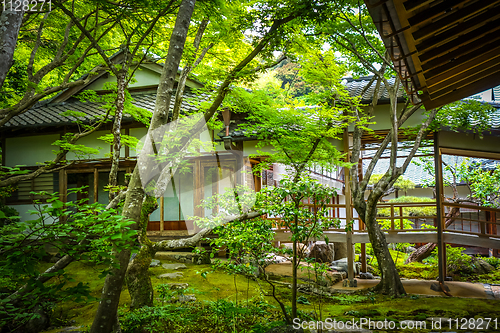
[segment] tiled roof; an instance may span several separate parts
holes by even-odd
[[[7,128],[38,127],[41,126],[57,126],[71,124],[78,119],[71,116],[64,116],[60,114],[69,110],[81,112],[87,116],[79,119],[83,121],[90,121],[96,116],[100,116],[105,115],[106,111],[102,107],[102,103],[74,101],[75,102],[66,102],[54,104],[45,104],[47,105],[32,108],[24,113],[13,118],[3,126]],[[151,92],[149,93],[138,93],[132,95],[134,105],[147,110],[153,113],[156,99],[156,93]],[[200,102],[206,100],[209,96],[204,94],[199,96],[192,92],[185,92],[182,104],[181,111],[185,112],[196,111]],[[125,109],[125,113],[124,120],[132,119]],[[173,96],[172,105],[174,100]]]
[[[416,186],[421,186],[434,179],[434,176],[425,171],[422,167],[416,164],[412,160],[403,176],[403,177],[413,182]],[[500,162],[500,161],[496,160],[474,158],[470,158],[471,161],[480,163],[483,169],[488,170],[493,170]],[[389,168],[390,159],[387,158],[383,159],[379,159],[372,174],[384,174]],[[459,165],[467,157],[446,155],[442,155],[443,162],[453,167],[455,165]],[[363,160],[363,172],[365,172],[371,160]],[[444,177],[451,178],[452,176],[450,172],[443,169]],[[404,158],[397,158],[397,166],[401,166],[404,162]],[[415,160],[419,158],[414,158]]]
[[[352,78],[345,78],[343,83],[350,96],[359,96],[362,92],[364,88],[370,81],[372,77],[361,77],[356,79]],[[376,79],[371,85],[365,92],[362,97],[362,103],[371,102],[375,91],[376,83]],[[381,83],[379,91],[379,102],[385,102],[389,101],[389,95],[387,90],[384,84]],[[401,86],[398,92],[398,98],[401,98],[405,95],[404,90]],[[387,80],[392,84],[394,84],[395,78]]]

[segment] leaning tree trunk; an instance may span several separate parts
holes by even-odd
[[[376,257],[381,275],[381,282],[373,289],[383,294],[387,294],[394,297],[398,297],[406,294],[395,265],[387,245],[386,239],[376,219],[376,201],[374,205],[367,204],[364,212],[361,212],[357,209],[361,217],[364,217],[364,223],[366,224],[370,241],[372,245],[373,251]]]
[[[113,267],[110,271],[106,278],[102,292],[100,302],[91,328],[90,333],[107,333],[119,331],[119,325],[117,316],[117,312],[123,284],[131,253],[131,248],[129,247],[124,249],[114,248],[114,260],[118,267]],[[138,168],[136,167],[131,178],[127,192],[122,215],[126,218],[137,223],[140,219],[142,205],[144,194]],[[137,225],[132,225],[131,229],[137,229]],[[129,244],[131,247],[135,244]]]
[[[157,198],[150,196],[146,196],[142,206],[141,219],[139,229],[139,241],[141,245],[141,249],[135,258],[129,263],[126,275],[126,280],[128,289],[131,299],[130,310],[134,310],[146,306],[153,306],[153,289],[149,273],[150,264],[156,252],[153,248],[153,243],[147,238],[147,226],[149,219],[149,215],[158,208]]]
[[[408,264],[412,262],[421,262],[432,254],[437,245],[436,243],[427,243],[417,249],[409,255],[404,264]],[[460,211],[458,207],[453,207],[449,214],[447,216],[445,223],[445,228],[449,226],[454,222],[456,217],[458,216]]]
[[[3,85],[7,74],[13,63],[13,58],[19,32],[22,22],[24,11],[19,11],[3,10],[0,15],[0,90]]]
[[[150,130],[153,130],[167,123],[168,108],[175,80],[175,75],[179,66],[192,14],[194,10],[195,0],[183,0],[179,8],[174,28],[171,36],[170,43],[165,66],[158,89],[158,94]],[[99,305],[91,329],[90,333],[108,333],[113,332],[119,329],[117,314],[120,296],[131,253],[130,249],[118,249],[115,253],[116,262],[120,268],[113,268],[106,278]],[[139,224],[144,195],[138,167],[136,165],[129,185],[122,215],[126,218]],[[134,229],[137,229],[137,225],[133,225]],[[170,69],[175,68],[175,73]]]

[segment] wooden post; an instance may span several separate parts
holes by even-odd
[[[129,158],[130,156],[130,148],[129,146],[125,146],[125,158]],[[130,136],[130,130],[129,128],[125,128],[125,135]]]
[[[160,234],[161,236],[163,229],[164,231],[164,198],[163,194],[160,198],[160,224],[159,228],[160,230]]]
[[[348,270],[348,274],[349,286],[354,286],[354,258],[352,238],[352,230],[346,231],[347,254]],[[344,168],[345,180],[345,195],[346,217],[346,225],[350,223],[352,219],[351,197],[350,180],[350,169],[346,167]],[[349,138],[348,131],[346,128],[344,131],[343,137],[344,153],[347,153],[346,157],[346,161],[349,162]]]
[[[65,169],[63,169],[59,171],[59,191],[60,201],[65,202],[67,202],[67,173]]]
[[[203,198],[203,177],[204,173],[202,171],[201,161],[197,158],[194,162],[193,171],[194,193],[193,192],[194,210],[194,215],[196,216],[203,217],[203,208],[199,207]],[[195,226],[195,232],[197,229]]]
[[[445,245],[443,239],[444,216],[443,215],[443,189],[442,166],[441,153],[439,148],[439,144],[438,133],[434,132],[434,151],[435,173],[436,194],[437,214],[437,236],[438,244],[437,242],[438,252],[438,264],[439,274],[438,281],[444,283],[446,275],[446,260]]]
[[[99,173],[97,168],[94,168],[94,182],[93,186],[94,198],[94,203],[97,203],[98,201],[98,192],[99,186],[98,188],[99,180]]]
[[[361,262],[361,271],[364,273],[368,272],[367,271],[366,250],[366,246],[365,242],[360,244],[361,256],[360,258]],[[358,162],[358,167],[359,181],[362,181],[363,179],[362,159],[360,158]],[[358,220],[359,226],[359,230],[365,230],[365,226],[363,221],[360,219]]]

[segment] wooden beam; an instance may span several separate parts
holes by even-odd
[[[410,12],[421,8],[430,4],[436,0],[408,0],[403,3],[404,7],[405,7],[406,11]]]
[[[493,87],[500,84],[500,77],[497,75],[490,75],[473,84],[460,89],[437,99],[431,100],[423,100],[426,109],[430,109],[438,107],[472,95],[476,93],[480,92]]]
[[[430,48],[434,48],[438,45],[448,42],[452,40],[458,40],[463,35],[475,30],[479,29],[479,27],[483,26],[492,20],[496,20],[500,16],[500,12],[495,10],[490,10],[478,16],[459,24],[454,27],[432,37],[427,39],[420,43],[416,44],[416,48],[419,52],[423,54],[429,50]],[[480,36],[473,36],[477,39]]]
[[[471,157],[500,160],[500,153],[496,153],[488,152],[477,150],[471,151],[473,150],[467,150],[451,148],[440,148],[442,154],[456,155],[460,156]]]
[[[414,32],[412,35],[415,41],[421,40],[429,36],[438,34],[441,31],[454,26],[463,22],[467,19],[474,16],[490,7],[493,7],[498,4],[498,0],[481,0],[467,6],[464,6],[458,10],[451,14],[440,19],[434,21]]]
[[[431,99],[436,99],[449,94],[454,94],[461,89],[465,89],[469,86],[471,86],[475,83],[488,78],[491,77],[495,79],[500,71],[500,62],[498,64],[483,71],[476,71],[474,75],[469,76],[466,80],[461,80],[449,85],[442,89],[438,90],[433,88],[429,89],[429,94]],[[450,79],[450,84],[452,81]]]
[[[450,62],[430,69],[428,71],[424,71],[424,76],[427,80],[427,85],[428,87],[439,82],[449,79],[463,72],[484,63],[493,61],[499,57],[500,57],[500,47],[499,43],[489,43],[478,49],[474,52],[463,54],[454,54],[459,58],[453,58],[445,57],[450,60]]]
[[[455,85],[456,83],[465,82],[464,86],[470,85],[473,82],[478,80],[476,79],[470,79],[479,74],[483,76],[487,73],[486,76],[489,76],[495,69],[498,65],[498,61],[493,60],[488,62],[484,63],[469,70],[465,70],[449,79],[441,82],[428,88],[429,93],[436,93],[452,85]],[[435,98],[440,95],[435,95],[434,100]],[[453,89],[456,90],[457,86]]]
[[[434,6],[431,6],[413,16],[408,18],[408,21],[412,27],[416,27],[432,20],[440,16],[446,15],[451,12],[456,12],[459,6],[462,6],[471,0],[463,0],[459,1],[455,0],[446,0]]]
[[[500,29],[500,18],[486,25],[480,29],[475,30],[469,33],[433,49],[423,54],[419,55],[419,58],[422,63],[422,69],[425,73],[444,64],[447,64],[455,61],[467,55],[472,59],[471,54],[476,56],[495,48],[499,44],[494,42],[500,39],[498,32]]]

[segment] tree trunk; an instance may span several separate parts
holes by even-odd
[[[142,246],[138,254],[129,264],[126,275],[126,281],[131,300],[130,310],[134,310],[146,306],[153,306],[153,289],[149,273],[150,264],[156,252],[153,248],[152,243],[147,236],[147,227],[149,219],[149,215],[158,208],[157,198],[151,196],[147,196],[144,201],[142,206],[140,226],[139,227],[139,241]]]
[[[13,64],[13,58],[19,32],[22,22],[24,11],[17,11],[3,10],[0,15],[0,90],[2,87],[8,72]],[[5,6],[8,7],[7,3]]]
[[[412,262],[420,262],[430,256],[433,250],[436,248],[437,244],[433,243],[427,243],[417,249],[409,255],[404,264],[408,264]]]
[[[149,274],[149,269],[151,261],[154,258],[155,252],[151,246],[143,245],[137,255],[128,266],[126,280],[128,289],[131,299],[130,310],[133,310],[147,306],[153,306],[153,288]]]
[[[117,179],[121,145],[121,125],[125,102],[125,91],[127,83],[128,65],[128,50],[126,47],[124,53],[124,58],[121,69],[119,70],[117,80],[117,95],[115,101],[115,116],[112,130],[113,138],[111,164],[111,171],[110,169],[108,184],[113,187],[117,185]],[[117,193],[111,188],[109,192],[109,201],[113,200]]]
[[[118,328],[117,310],[124,280],[130,257],[131,247],[124,249],[115,249],[114,253],[115,257],[115,263],[119,266],[116,268],[112,268],[106,278],[102,292],[100,302],[90,332],[93,333],[105,333],[116,332]],[[128,188],[123,210],[123,216],[132,221],[139,222],[144,194],[137,166],[134,171]],[[132,225],[130,228],[137,229],[137,225]]]
[[[385,237],[376,219],[376,201],[374,205],[367,204],[365,211],[360,212],[356,206],[356,208],[360,216],[364,218],[364,223],[366,224],[371,244],[378,263],[379,269],[381,273],[381,282],[373,289],[381,293],[389,295],[394,297],[398,297],[406,294],[398,273],[394,262],[390,254]]]
[[[433,243],[427,243],[417,249],[409,255],[404,264],[408,264],[412,262],[421,262],[432,254],[432,251],[436,248],[437,244]],[[445,228],[449,226],[454,222],[456,217],[458,216],[460,211],[458,207],[453,207],[449,213],[446,218],[445,224]]]
[[[150,129],[153,130],[167,123],[168,110],[175,80],[185,43],[191,18],[194,8],[195,0],[183,0],[180,6],[175,24],[170,41],[169,49],[160,81],[155,109]],[[93,324],[90,333],[109,333],[119,329],[116,324],[118,323],[117,312],[121,292],[130,257],[130,249],[125,249],[120,252],[115,254],[119,268],[113,268],[106,278],[98,309],[95,316]],[[123,211],[123,216],[139,224],[144,195],[138,167],[136,166],[129,185]]]

